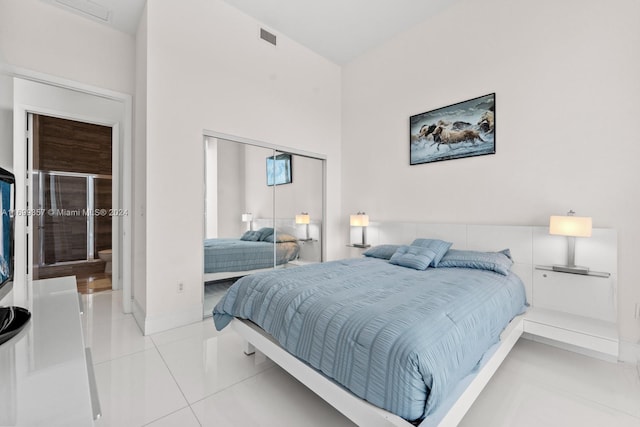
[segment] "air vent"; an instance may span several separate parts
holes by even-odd
[[[273,34],[262,28],[260,30],[260,38],[275,46],[276,46],[277,42],[276,41],[276,35]]]
[[[63,6],[72,10],[89,16],[95,19],[106,22],[110,22],[110,10],[102,5],[86,0],[55,0],[55,2]]]

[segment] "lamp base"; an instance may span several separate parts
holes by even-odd
[[[589,273],[589,268],[587,267],[579,266],[557,265],[553,265],[551,270],[566,273],[579,274],[584,275],[588,275]]]
[[[368,248],[372,246],[368,244],[357,244],[353,243],[355,244],[350,245],[357,248]]]

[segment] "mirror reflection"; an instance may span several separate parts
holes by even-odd
[[[322,262],[322,244],[324,165],[324,160],[223,139],[205,138],[205,157],[206,161],[204,265],[205,298],[204,315],[210,316],[214,305],[229,287],[240,277],[262,271],[281,268],[291,268],[310,263]]]

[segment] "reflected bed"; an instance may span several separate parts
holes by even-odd
[[[245,241],[238,239],[206,239],[204,245],[204,255],[205,273],[234,272],[244,272],[259,269],[274,267],[274,243],[262,241]],[[299,250],[299,243],[292,241],[275,243],[275,265],[282,265],[296,258]]]
[[[244,233],[239,239],[225,238],[206,239],[204,243],[204,282],[220,280],[230,278],[239,277],[258,272],[286,266],[289,261],[295,260],[298,256],[300,248],[297,238],[289,234],[276,230],[272,227],[263,227],[257,230],[250,230]]]

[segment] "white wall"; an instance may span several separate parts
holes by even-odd
[[[185,2],[156,0],[148,3],[147,64],[147,195],[146,333],[198,320],[201,316],[203,253],[204,172],[202,142],[203,128],[215,131],[327,155],[329,174],[328,192],[329,232],[328,240],[338,249],[340,232],[337,226],[340,215],[341,154],[340,149],[340,68],[280,34],[278,47],[273,47],[258,38],[259,23],[219,0],[196,0]],[[184,283],[185,292],[177,293],[177,283]]]
[[[218,238],[218,140],[215,138],[205,138],[204,144],[205,156],[205,239]]]
[[[635,124],[640,114],[640,30],[637,24],[640,2],[633,0],[602,2],[563,1],[513,2],[507,0],[461,1],[347,65],[343,72],[343,217],[364,209],[373,221],[399,220],[459,223],[545,225],[550,214],[563,214],[570,209],[594,219],[594,226],[616,228],[619,233],[619,318],[621,337],[631,343],[640,339],[640,320],[633,317],[633,304],[640,301],[640,272],[634,267],[640,257],[640,223],[637,218],[640,207],[640,141]],[[497,154],[488,156],[409,166],[408,120],[409,116],[495,91]]]
[[[131,36],[38,0],[0,0],[0,59],[13,66],[41,72],[75,81],[129,94],[134,93],[135,44]]]
[[[11,171],[13,170],[13,78],[0,74],[0,167],[4,168]]]
[[[274,218],[274,187],[270,187],[266,185],[266,158],[274,155],[274,150],[261,147],[246,147],[245,154],[245,163],[244,167],[245,175],[244,183],[245,187],[244,191],[246,211],[250,212],[254,215],[254,219],[259,218]]]
[[[217,194],[217,204],[213,207],[217,213],[218,238],[239,238],[246,229],[246,224],[241,221],[241,214],[251,210],[246,208],[246,187],[247,183],[246,168],[246,161],[247,153],[257,152],[262,153],[264,149],[259,147],[247,146],[231,141],[218,139],[217,173],[215,190]],[[206,182],[212,184],[210,180]]]

